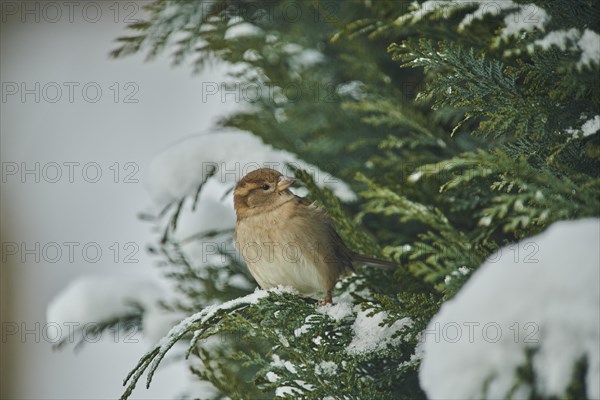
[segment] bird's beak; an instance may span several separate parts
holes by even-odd
[[[288,177],[284,176],[281,176],[278,181],[277,186],[278,191],[283,191],[290,187],[290,186],[294,183],[295,179]]]

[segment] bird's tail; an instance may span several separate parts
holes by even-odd
[[[383,260],[363,255],[357,253],[353,253],[352,262],[353,260],[353,266],[356,267],[362,265],[366,265],[374,267],[391,268],[397,268],[398,266],[397,264],[391,261]]]

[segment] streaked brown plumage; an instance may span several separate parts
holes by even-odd
[[[363,263],[387,266],[394,264],[359,255],[349,250],[335,230],[332,222],[324,211],[305,199],[294,195],[289,189],[294,180],[284,176],[274,169],[262,168],[249,173],[237,183],[234,193],[234,205],[237,216],[235,236],[237,247],[246,262],[251,273],[261,287],[265,289],[279,285],[290,286],[302,294],[309,295],[325,293],[324,303],[332,303],[332,290],[337,280],[352,273],[356,264]]]

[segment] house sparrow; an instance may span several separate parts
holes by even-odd
[[[320,304],[332,304],[332,292],[337,280],[354,272],[354,266],[358,264],[368,264],[382,266],[395,266],[395,264],[360,255],[351,251],[344,243],[335,230],[333,223],[324,210],[307,200],[293,194],[289,189],[294,180],[272,169],[264,168],[247,173],[237,184],[234,191],[234,205],[237,217],[235,233],[236,246],[244,259],[252,275],[263,290],[280,285],[291,286],[303,295],[326,294]]]

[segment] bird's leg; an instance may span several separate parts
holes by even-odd
[[[332,290],[327,290],[326,294],[324,299],[319,301],[319,304],[322,305],[333,304],[332,299]]]

